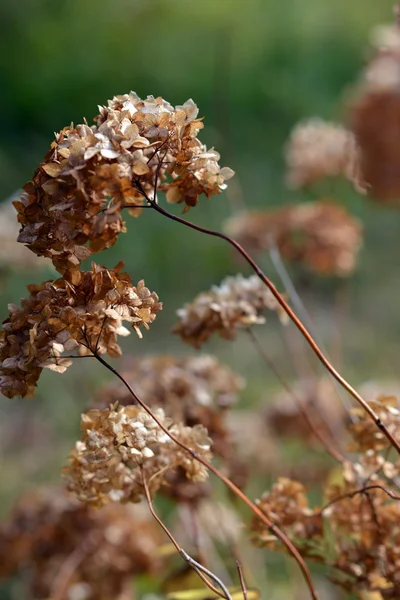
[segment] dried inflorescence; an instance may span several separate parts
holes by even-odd
[[[162,407],[167,417],[172,418],[174,422],[181,422],[189,426],[200,424],[206,428],[213,441],[213,453],[226,454],[228,441],[225,423],[225,412],[236,403],[239,391],[243,388],[244,382],[242,378],[227,367],[221,364],[216,357],[209,355],[200,355],[175,357],[171,355],[155,355],[126,361],[120,375],[134,388],[136,394],[150,407]],[[118,382],[110,384],[100,389],[94,402],[95,408],[105,408],[116,401],[121,405],[128,405],[132,403],[132,397],[125,386]]]
[[[337,395],[336,389],[329,378],[325,378],[311,380],[305,379],[299,380],[290,390],[279,392],[265,411],[266,422],[271,430],[280,437],[294,437],[302,440],[307,443],[316,439],[315,430],[330,440],[342,440],[344,436],[343,428],[347,421],[348,417],[344,407]]]
[[[226,224],[226,229],[230,235],[234,235],[247,249],[261,251],[276,247],[284,259],[302,264],[318,274],[347,276],[352,273],[356,265],[357,254],[362,242],[362,228],[360,222],[347,212],[345,208],[330,200],[319,201],[287,206],[267,211],[251,212],[232,219]]]
[[[123,326],[123,322],[129,322],[141,337],[140,326],[147,328],[162,307],[157,295],[146,288],[142,280],[135,287],[131,282],[129,275],[120,272],[122,264],[112,270],[93,264],[90,271],[74,271],[66,273],[64,277],[57,280],[29,286],[30,296],[21,302],[21,307],[10,305],[10,317],[3,322],[3,329],[0,333],[0,391],[9,398],[17,395],[26,396],[32,394],[44,367],[63,373],[72,362],[72,358],[62,358],[63,353],[77,350],[80,355],[90,354],[95,351],[99,354],[107,353],[115,358],[122,354],[116,340],[119,335],[129,335],[129,330]]]
[[[357,419],[348,426],[353,440],[348,450],[359,453],[352,456],[352,461],[344,461],[342,471],[329,478],[324,490],[325,506],[311,508],[302,485],[297,482],[282,479],[258,501],[258,505],[274,523],[283,528],[305,559],[319,562],[331,567],[333,580],[351,593],[370,592],[380,592],[385,599],[394,600],[399,597],[400,589],[399,569],[400,565],[400,496],[392,491],[397,486],[400,471],[398,458],[391,459],[388,452],[390,444],[366,413],[356,408],[352,415]],[[396,398],[383,396],[370,402],[371,407],[393,435],[398,437],[400,429],[400,412]],[[286,550],[257,519],[253,519],[251,526],[254,543],[259,546],[266,546],[274,550]]]
[[[375,44],[377,48],[354,91],[354,95],[350,118],[350,125],[359,145],[360,168],[369,192],[374,199],[383,203],[398,205],[400,200],[400,155],[398,143],[400,132],[400,25],[391,26],[375,32]]]
[[[357,182],[358,151],[354,135],[341,125],[314,118],[296,125],[287,144],[285,154],[288,171],[287,176],[288,185],[295,189],[310,186],[324,178],[342,176],[353,182]]]
[[[90,508],[60,490],[43,490],[29,493],[17,503],[10,518],[0,526],[0,551],[2,558],[0,566],[0,578],[4,579],[18,573],[25,574],[31,598],[57,598],[61,600],[83,599],[88,600],[104,600],[125,598],[126,588],[130,589],[132,576],[146,573],[153,574],[159,571],[163,565],[156,551],[164,539],[161,531],[145,505],[129,505],[113,504],[98,510]],[[74,566],[72,570],[68,567],[72,560]]]
[[[91,410],[81,416],[82,437],[69,457],[69,464],[64,470],[64,475],[68,482],[69,489],[75,493],[79,499],[91,505],[101,506],[110,502],[137,502],[144,496],[143,477],[148,484],[150,493],[154,494],[160,487],[168,485],[168,477],[178,469],[182,469],[188,479],[197,482],[206,480],[208,473],[205,467],[188,452],[176,444],[148,413],[136,406],[118,407],[113,406],[105,410]],[[200,456],[206,459],[211,457],[211,441],[205,428],[200,425],[189,427],[179,424],[173,424],[171,419],[167,418],[163,410],[160,408],[152,410],[156,417],[172,435]]]
[[[286,320],[283,310],[271,292],[256,275],[246,278],[240,275],[225,278],[219,286],[213,286],[210,291],[199,294],[192,303],[187,304],[177,311],[179,319],[173,330],[175,334],[179,335],[183,340],[197,348],[201,347],[214,333],[218,333],[222,338],[230,340],[235,338],[237,329],[249,327],[255,324],[261,324],[266,321],[262,314],[265,310],[272,310],[277,312],[284,322]]]
[[[96,124],[90,127],[86,124],[66,127],[58,134],[43,162],[25,187],[21,198],[14,202],[22,228],[18,240],[27,245],[36,255],[49,257],[61,273],[68,269],[78,268],[83,259],[114,244],[125,227],[120,211],[128,207],[136,216],[147,199],[153,200],[155,188],[166,192],[168,202],[183,203],[188,208],[197,204],[199,195],[204,194],[208,197],[220,193],[227,186],[224,182],[234,174],[231,169],[218,166],[219,155],[214,149],[208,150],[196,136],[204,124],[197,118],[198,110],[192,99],[175,108],[160,97],[142,100],[132,92],[109,100],[107,107],[100,107],[100,114],[95,118]]]
[[[309,504],[305,488],[301,483],[281,476],[270,491],[263,494],[256,504],[271,520],[275,524],[282,528],[293,541],[302,546],[309,538],[312,544],[312,537],[322,533],[322,519],[316,519]],[[254,544],[273,549],[280,548],[281,543],[265,526],[258,518],[254,518],[251,523]]]
[[[45,262],[40,260],[23,246],[17,243],[18,231],[19,229],[15,210],[10,202],[7,201],[0,204],[0,269],[5,269],[9,270],[13,269],[24,270],[40,269],[46,266]]]

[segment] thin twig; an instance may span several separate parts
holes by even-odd
[[[271,533],[277,537],[286,547],[289,553],[297,562],[303,574],[309,588],[311,595],[314,600],[318,600],[318,596],[316,591],[308,568],[303,558],[293,543],[282,530],[267,517],[230,479],[224,475],[213,465],[186,445],[168,430],[160,420],[144,402],[139,398],[130,385],[120,373],[115,369],[101,356],[96,353],[93,353],[97,360],[118,378],[125,386],[139,405],[148,413],[167,436],[196,460],[202,464],[232,490],[235,495],[241,499],[260,520],[264,523]]]
[[[247,590],[243,574],[241,565],[239,561],[238,560],[236,561],[240,584],[242,589],[243,595],[244,600],[248,600],[248,597]]]
[[[169,529],[155,511],[151,496],[146,479],[144,475],[143,468],[141,467],[142,480],[146,498],[151,514],[164,531],[175,547],[177,551],[184,559],[196,572],[205,584],[215,593],[219,596],[228,600],[232,600],[228,590],[221,580],[214,574],[192,558],[188,553],[183,550]],[[223,594],[209,582],[206,577],[204,577],[203,573],[211,577],[220,587],[223,591]]]
[[[331,443],[331,441],[323,434],[318,426],[314,423],[312,418],[304,406],[302,401],[269,357],[264,349],[261,345],[257,337],[252,329],[248,327],[247,331],[256,349],[259,353],[266,365],[270,368],[286,391],[295,401],[299,409],[311,432],[326,449],[331,456],[340,463],[344,463],[346,459]]]
[[[379,484],[369,485],[351,492],[338,496],[330,501],[323,507],[320,509],[319,514],[321,515],[329,508],[336,503],[346,499],[351,499],[360,494],[365,494],[369,491],[378,489],[382,491],[387,495],[394,500],[400,500],[400,496],[396,494],[392,491]]]

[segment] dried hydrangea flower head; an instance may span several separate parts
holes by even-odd
[[[68,482],[69,489],[75,493],[79,499],[91,505],[100,506],[114,501],[137,502],[144,496],[143,476],[149,486],[152,495],[164,485],[168,485],[167,475],[180,468],[184,471],[188,479],[196,482],[207,480],[208,473],[204,466],[176,444],[160,427],[148,413],[136,406],[118,407],[112,406],[104,411],[92,410],[83,414],[81,419],[82,437],[69,457],[69,464],[64,470],[64,475]],[[172,424],[172,420],[166,417],[163,410],[160,408],[152,410],[161,423],[178,439],[204,458],[209,458],[211,442],[204,427],[197,425],[193,427],[187,427],[181,424]]]
[[[378,48],[363,73],[355,89],[350,118],[350,125],[359,145],[360,165],[363,179],[372,198],[383,203],[399,205],[400,199],[400,154],[398,142],[400,131],[400,27],[398,23],[393,27],[378,31]]]
[[[222,338],[230,340],[235,338],[237,328],[244,328],[264,323],[266,319],[261,315],[266,309],[276,311],[284,321],[285,319],[283,311],[271,292],[259,278],[255,275],[246,278],[240,275],[226,277],[219,286],[213,286],[210,291],[200,293],[194,300],[177,311],[179,319],[173,330],[175,334],[179,335],[183,340],[197,348],[201,347],[214,333],[218,333]]]
[[[147,197],[153,199],[155,187],[167,193],[168,202],[182,202],[188,207],[197,205],[199,195],[204,194],[208,197],[221,193],[226,186],[225,181],[233,176],[233,170],[219,167],[219,155],[214,149],[208,150],[196,136],[204,124],[197,118],[198,110],[192,99],[175,108],[160,97],[142,100],[133,92],[111,99],[106,107],[100,107],[100,113],[95,119],[96,124],[90,127],[86,124],[66,127],[58,134],[43,162],[25,187],[21,198],[14,203],[22,229],[18,239],[39,256],[48,256],[62,274],[66,269],[78,268],[82,260],[91,254],[112,246],[125,228],[120,210],[131,207],[136,215]]]
[[[296,189],[310,186],[327,177],[343,176],[353,182],[357,177],[358,153],[354,135],[341,125],[315,118],[297,124],[292,132],[285,150],[285,155],[287,166],[287,182],[290,187]]]
[[[123,326],[124,321],[130,324],[141,337],[140,327],[147,328],[162,307],[157,295],[146,288],[142,280],[134,287],[128,275],[120,272],[122,264],[111,270],[94,264],[90,271],[74,271],[57,280],[29,286],[30,296],[21,302],[21,307],[10,305],[10,317],[3,322],[3,328],[0,332],[0,391],[8,397],[32,395],[43,368],[48,368],[61,373],[72,363],[72,358],[62,358],[63,353],[77,350],[80,355],[90,354],[94,351],[116,357],[122,354],[117,342],[118,335],[127,336],[130,331]]]
[[[15,269],[22,270],[43,269],[46,265],[41,261],[26,248],[17,242],[19,227],[16,218],[16,212],[10,201],[3,201],[0,206],[0,269],[15,270]]]
[[[330,200],[319,201],[286,206],[268,211],[251,212],[232,219],[226,223],[226,230],[247,248],[254,251],[264,251],[275,246],[284,259],[299,263],[317,274],[347,276],[352,273],[356,265],[357,254],[362,242],[362,224],[347,212],[345,208]]]
[[[150,407],[157,406],[163,408],[165,414],[176,422],[181,422],[189,426],[200,424],[206,428],[213,442],[213,451],[217,454],[224,454],[225,446],[228,442],[225,424],[225,412],[237,402],[239,392],[244,386],[243,379],[227,367],[221,364],[216,357],[209,355],[180,356],[164,355],[155,355],[126,361],[120,375],[134,387],[136,393]],[[95,408],[105,408],[116,401],[121,405],[128,405],[132,403],[132,397],[125,386],[118,382],[107,385],[99,390],[94,403]]]
[[[342,403],[339,399],[330,379],[325,377],[318,379],[301,379],[293,385],[291,391],[280,391],[264,412],[267,425],[279,438],[288,437],[301,439],[308,444],[315,441],[315,435],[310,427],[310,423],[324,435],[330,439],[343,439],[344,435],[343,428],[347,421],[348,416]],[[304,415],[305,411],[311,416],[308,422]]]
[[[162,564],[156,550],[164,539],[161,531],[145,505],[133,505],[111,504],[101,510],[92,509],[61,490],[47,489],[28,493],[18,501],[9,519],[0,526],[0,548],[2,559],[0,566],[0,579],[23,574],[28,586],[30,598],[45,598],[56,597],[62,600],[81,598],[88,600],[126,599],[124,592],[132,586],[131,576],[147,573],[153,574],[161,570]],[[68,578],[63,577],[63,569],[72,555],[81,557]]]
[[[322,518],[316,519],[309,504],[305,488],[302,484],[282,476],[273,486],[270,492],[265,492],[256,504],[278,526],[283,528],[289,537],[299,546],[303,546],[302,542],[322,532]],[[259,519],[253,518],[251,522],[251,528],[254,543],[259,546],[284,550],[283,545],[265,526]]]
[[[395,600],[399,597],[400,583],[398,567],[400,559],[399,543],[400,539],[400,506],[398,501],[393,501],[380,487],[367,493],[357,493],[359,488],[346,482],[341,485],[331,484],[324,490],[327,501],[325,509],[310,508],[304,487],[298,482],[282,478],[258,502],[258,506],[277,524],[282,527],[305,559],[326,564],[329,555],[329,566],[335,574],[340,573],[340,577],[335,576],[334,581],[350,593],[371,592],[382,593],[380,597]],[[274,550],[287,551],[255,517],[250,524],[254,544]],[[385,482],[377,481],[378,485]]]

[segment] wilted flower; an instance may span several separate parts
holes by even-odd
[[[79,598],[86,600],[122,600],[127,587],[131,586],[131,576],[144,573],[153,574],[163,566],[156,551],[165,538],[145,505],[132,505],[112,504],[99,510],[93,509],[61,491],[49,489],[31,492],[18,501],[10,518],[0,526],[0,548],[2,559],[0,566],[0,578],[7,578],[19,573],[25,575],[32,598],[45,598],[56,597],[62,600],[73,600]],[[72,555],[76,557],[73,572],[65,568]]]
[[[46,265],[41,261],[26,248],[17,242],[18,233],[19,229],[15,209],[10,201],[4,201],[0,206],[0,269],[18,269],[22,270],[41,269]]]
[[[251,250],[262,251],[276,247],[284,259],[299,263],[319,274],[346,276],[351,274],[356,265],[356,256],[362,242],[362,227],[359,221],[348,213],[345,208],[329,200],[286,206],[268,211],[250,212],[234,218],[227,222],[225,229],[247,248]]]
[[[21,307],[10,305],[10,317],[3,322],[3,329],[0,333],[0,391],[8,397],[19,395],[24,396],[32,394],[43,368],[48,368],[61,373],[72,363],[72,358],[62,358],[63,352],[77,350],[80,355],[91,354],[94,350],[99,354],[108,353],[112,357],[120,356],[121,351],[117,343],[117,335],[127,336],[130,332],[123,325],[124,320],[129,323],[141,337],[140,326],[147,328],[162,307],[157,295],[146,288],[142,280],[134,287],[128,275],[120,272],[122,264],[112,270],[93,264],[91,271],[74,271],[55,281],[49,281],[37,286],[29,285],[30,297],[22,300]]]
[[[357,180],[358,153],[354,135],[342,126],[338,124],[327,122],[321,119],[314,118],[296,125],[287,144],[285,154],[288,171],[287,180],[289,186],[296,189],[309,186],[326,177],[344,176],[351,181]]]
[[[205,467],[179,446],[168,436],[148,413],[136,406],[119,407],[112,406],[104,411],[92,410],[83,414],[81,422],[82,438],[76,445],[69,458],[69,464],[64,470],[64,475],[68,482],[69,489],[75,493],[79,499],[91,505],[100,506],[115,501],[138,502],[144,496],[143,478],[144,476],[152,494],[168,483],[167,475],[180,468],[185,472],[187,478],[193,481],[203,481],[209,476]],[[181,424],[172,424],[171,420],[165,416],[163,409],[153,409],[154,414],[169,432],[203,458],[209,458],[211,441],[208,437],[206,429],[199,425],[188,427]]]
[[[355,89],[350,118],[350,125],[359,145],[360,165],[363,179],[372,198],[383,203],[399,205],[400,199],[400,153],[398,145],[400,116],[400,28],[398,24],[393,27],[382,29],[376,33],[375,45],[378,47],[369,63],[363,72],[359,82]]]
[[[58,134],[43,162],[25,188],[20,200],[14,202],[22,228],[18,240],[27,245],[36,255],[49,257],[61,273],[68,269],[79,268],[80,262],[92,254],[112,246],[125,227],[120,214],[122,209],[131,208],[136,216],[148,197],[153,199],[156,183],[159,190],[166,191],[168,202],[184,202],[187,208],[196,205],[200,194],[210,197],[226,188],[224,181],[233,176],[233,170],[218,166],[219,155],[214,149],[208,150],[196,137],[203,125],[197,117],[198,110],[192,99],[174,108],[160,97],[142,100],[133,92],[109,100],[107,107],[100,107],[100,114],[95,118],[96,124],[90,127],[86,123],[65,128]]]
[[[202,346],[214,333],[218,333],[221,337],[230,340],[235,338],[237,328],[249,327],[255,324],[262,324],[266,319],[260,315],[267,309],[276,311],[283,316],[283,311],[274,296],[261,280],[255,275],[246,278],[241,275],[226,277],[219,286],[213,286],[210,291],[199,294],[193,301],[177,311],[179,321],[172,331],[185,341],[196,347]]]
[[[126,381],[131,384],[138,396],[150,407],[157,406],[163,408],[167,417],[172,418],[174,422],[181,422],[189,426],[200,424],[206,428],[213,442],[213,453],[226,455],[230,447],[225,426],[225,418],[226,410],[236,403],[238,394],[244,385],[243,379],[227,367],[221,364],[216,357],[208,355],[200,355],[176,357],[171,355],[155,355],[125,361],[121,374]],[[100,389],[94,402],[95,408],[104,408],[116,402],[122,405],[132,404],[132,396],[121,382],[113,382]]]

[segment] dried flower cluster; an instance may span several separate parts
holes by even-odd
[[[356,257],[362,241],[362,230],[360,222],[348,213],[345,208],[329,200],[318,201],[287,206],[267,211],[248,213],[230,220],[226,226],[228,233],[234,236],[248,249],[258,251],[265,250],[276,246],[285,260],[296,262],[319,274],[347,276],[352,273],[356,265]]]
[[[266,309],[276,311],[284,322],[286,317],[277,301],[262,281],[255,275],[246,278],[240,275],[225,278],[219,286],[213,286],[210,291],[201,293],[193,301],[177,311],[179,319],[173,330],[175,334],[179,335],[183,340],[197,348],[201,347],[214,333],[218,333],[222,338],[230,340],[234,339],[238,328],[242,328],[264,323],[266,319],[261,315]]]
[[[146,288],[143,281],[133,286],[128,275],[119,272],[122,264],[111,270],[92,264],[92,271],[74,271],[66,273],[65,277],[36,286],[29,285],[30,297],[21,301],[21,307],[10,305],[10,317],[3,322],[3,329],[0,333],[0,391],[9,398],[17,395],[26,396],[32,394],[43,368],[48,368],[62,373],[72,362],[72,358],[62,358],[63,352],[77,350],[80,355],[90,354],[94,351],[116,357],[122,355],[116,339],[118,335],[129,335],[129,331],[123,325],[124,321],[129,322],[140,336],[140,326],[148,327],[162,306],[155,293]]]
[[[64,470],[64,475],[68,482],[69,489],[75,493],[79,499],[91,505],[101,506],[110,502],[137,502],[144,496],[143,476],[152,494],[162,487],[168,485],[167,475],[179,468],[183,470],[187,478],[193,481],[204,481],[208,475],[207,469],[187,452],[178,446],[145,411],[135,406],[120,407],[112,406],[105,410],[92,410],[82,415],[81,425],[82,437],[70,455],[69,464]],[[171,419],[166,417],[163,409],[153,409],[154,414],[169,432],[203,458],[209,458],[211,442],[204,427],[200,425],[189,427],[179,424],[173,424]]]
[[[350,119],[350,126],[358,142],[362,176],[372,197],[376,200],[385,203],[398,205],[400,200],[400,154],[398,146],[398,140],[400,133],[400,28],[398,24],[393,27],[382,29],[376,32],[375,44],[377,48],[354,91],[354,96]]]
[[[290,391],[283,391],[278,393],[271,404],[265,411],[266,422],[271,430],[280,437],[295,437],[307,443],[315,440],[314,428],[318,430],[322,435],[334,440],[343,439],[344,434],[343,427],[347,419],[347,415],[343,405],[336,393],[335,387],[330,379],[326,378],[311,380],[301,380],[294,385]]]
[[[43,490],[29,493],[16,504],[9,520],[0,526],[0,551],[2,559],[0,566],[0,578],[4,579],[20,572],[25,573],[31,598],[57,598],[61,600],[122,600],[131,585],[130,579],[136,574],[153,573],[159,570],[162,565],[157,555],[157,549],[164,539],[161,531],[144,505],[129,505],[113,504],[98,510],[93,509],[57,490]],[[72,570],[69,563],[75,565]]]
[[[344,462],[340,479],[336,477],[325,486],[324,495],[326,502],[324,508],[310,507],[304,488],[300,483],[286,479],[279,480],[258,502],[259,507],[278,525],[282,527],[307,560],[321,562],[332,569],[332,579],[351,593],[372,592],[380,593],[382,598],[396,600],[400,593],[400,525],[400,496],[391,490],[397,486],[400,465],[397,457],[392,460],[388,458],[388,441],[364,411],[356,409],[353,414],[358,419],[348,427],[353,440],[348,450],[358,453],[355,460]],[[390,431],[397,437],[400,432],[400,413],[398,401],[392,397],[379,397],[370,403],[380,418],[387,423]],[[251,526],[254,544],[277,550],[285,550],[257,519],[253,519]]]
[[[46,265],[41,261],[26,248],[17,242],[18,233],[19,229],[15,211],[10,201],[1,202],[0,209],[0,269],[7,269],[29,270],[42,268]]]
[[[171,355],[155,355],[126,361],[121,373],[124,379],[133,387],[140,398],[150,407],[161,407],[167,416],[176,423],[181,422],[189,426],[200,424],[206,428],[213,441],[213,451],[218,454],[223,451],[226,442],[225,411],[233,406],[237,401],[239,392],[244,386],[243,379],[227,367],[221,364],[216,357],[209,355],[198,355],[182,357],[175,357]],[[120,383],[112,383],[100,389],[94,403],[94,408],[104,408],[116,402],[124,406],[132,403],[132,397],[125,386]]]
[[[20,199],[14,202],[22,228],[18,240],[27,245],[36,255],[49,257],[61,273],[68,269],[79,268],[80,263],[91,254],[111,247],[125,228],[120,211],[125,208],[140,208],[148,198],[153,199],[155,187],[167,193],[167,201],[182,203],[188,208],[197,204],[199,195],[204,193],[208,197],[221,192],[227,186],[224,182],[235,174],[231,169],[218,166],[219,155],[214,149],[208,150],[196,137],[203,124],[197,117],[198,110],[192,99],[174,108],[160,97],[142,100],[132,92],[109,100],[107,107],[100,107],[100,113],[95,119],[96,124],[90,127],[86,124],[67,127],[58,134],[43,162],[35,173],[31,182],[27,183]]]
[[[354,135],[341,125],[314,118],[296,125],[287,144],[285,155],[288,170],[287,177],[288,186],[295,189],[310,186],[327,177],[343,176],[353,182],[357,179],[358,152]]]

